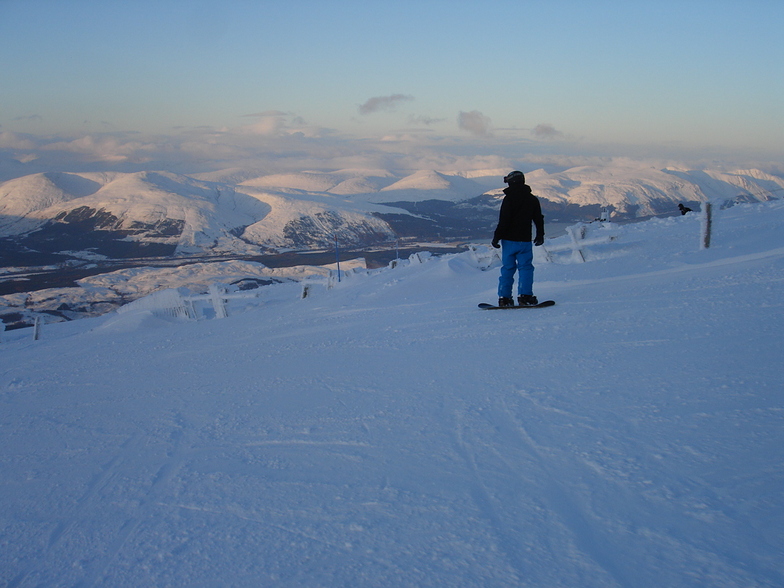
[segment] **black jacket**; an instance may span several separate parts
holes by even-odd
[[[532,242],[532,222],[536,227],[536,237],[544,239],[544,221],[539,200],[532,192],[529,185],[522,183],[509,185],[504,191],[505,195],[501,205],[498,224],[494,234],[493,241],[506,240]]]

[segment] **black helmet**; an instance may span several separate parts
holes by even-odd
[[[525,177],[523,173],[519,171],[513,171],[503,178],[503,181],[508,184],[521,183],[525,182]]]

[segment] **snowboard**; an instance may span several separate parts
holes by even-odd
[[[485,303],[481,303],[477,306],[481,309],[488,310],[504,310],[523,309],[542,308],[551,306],[555,305],[555,301],[551,300],[547,300],[531,306],[517,306],[501,307]]]

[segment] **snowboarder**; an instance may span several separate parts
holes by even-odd
[[[518,305],[523,306],[532,306],[538,304],[538,300],[533,294],[533,282],[534,274],[532,240],[532,222],[536,229],[533,245],[540,246],[544,241],[544,221],[539,200],[525,182],[524,173],[515,170],[503,178],[508,187],[503,190],[505,195],[501,206],[498,224],[493,237],[492,246],[496,248],[502,247],[502,264],[498,287],[499,307],[514,306],[512,295],[515,273],[518,272]]]
[[[688,213],[688,212],[692,212],[692,209],[685,206],[684,205],[683,203],[679,203],[678,207],[682,215],[684,215]]]

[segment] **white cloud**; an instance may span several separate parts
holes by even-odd
[[[224,129],[226,133],[243,135],[247,134],[265,137],[283,137],[293,135],[299,135],[314,138],[332,134],[331,130],[316,126],[307,124],[304,119],[289,112],[272,110],[253,114],[242,115],[243,118],[256,118],[258,122],[232,129]]]
[[[43,145],[40,149],[46,151],[55,151],[80,155],[90,161],[121,162],[130,161],[140,163],[151,161],[151,154],[160,150],[160,146],[152,142],[146,142],[135,140],[126,140],[124,136],[102,136],[86,135],[76,139],[65,141],[57,141]]]
[[[0,149],[29,150],[35,149],[38,144],[29,138],[25,138],[15,133],[7,131],[0,132]]]
[[[35,141],[7,131],[3,131],[0,135],[0,149],[12,149],[23,150],[25,151],[34,149],[38,146]]]
[[[492,127],[490,118],[478,111],[464,112],[461,111],[458,115],[458,125],[460,129],[465,130],[476,136],[492,136],[491,129]]]
[[[637,153],[627,145],[594,145],[572,140],[550,125],[540,125],[529,133],[546,139],[556,137],[558,141],[532,141],[520,136],[507,136],[501,132],[491,141],[486,140],[493,130],[490,119],[479,112],[461,112],[458,121],[464,136],[444,135],[432,129],[401,129],[371,137],[354,138],[329,129],[308,124],[293,113],[266,111],[242,117],[247,124],[229,128],[199,127],[183,128],[170,135],[148,135],[130,132],[98,133],[64,136],[47,136],[0,131],[0,182],[23,175],[48,171],[170,171],[185,174],[231,168],[263,170],[267,173],[312,169],[381,168],[396,172],[421,169],[469,171],[478,169],[555,167],[564,168],[594,160],[624,154],[641,159],[664,157],[696,165],[706,154],[651,147]],[[752,168],[781,173],[781,165],[756,158],[738,159],[744,155],[711,153],[711,166],[715,168],[721,159],[726,158],[728,167]]]
[[[280,136],[285,131],[286,125],[284,118],[278,116],[262,117],[254,124],[244,128],[249,133],[268,136]]]

